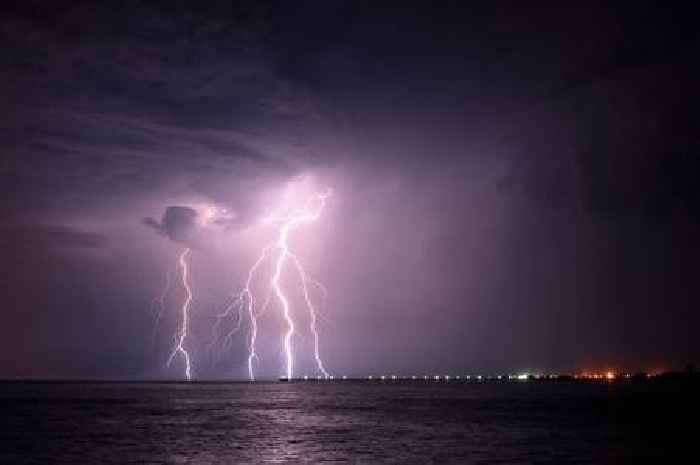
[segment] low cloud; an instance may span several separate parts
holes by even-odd
[[[142,220],[143,224],[151,228],[160,234],[165,236],[175,242],[182,243],[189,246],[195,246],[200,232],[199,217],[199,213],[195,209],[185,206],[170,206],[166,208],[160,221],[148,216]]]

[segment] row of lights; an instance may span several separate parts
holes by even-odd
[[[311,379],[322,380],[335,380],[336,378],[335,376],[331,375],[325,378],[324,377],[319,375],[314,378],[307,376],[309,375],[304,375],[303,378],[304,381],[307,381]],[[346,380],[349,378],[345,375],[337,379]]]
[[[455,380],[491,380],[495,379],[502,380],[506,379],[513,380],[526,380],[531,378],[540,379],[555,379],[559,375],[541,375],[519,374],[517,375],[499,375],[497,376],[467,375],[463,377],[459,375],[455,376],[445,375],[444,376],[436,375],[410,376],[384,375],[376,376],[370,375],[365,378],[368,380],[421,380],[433,380],[438,381],[442,380],[446,381]],[[332,380],[339,379],[344,380],[351,379],[346,376],[339,377],[329,376],[326,378],[322,376],[311,377],[305,374],[302,379],[305,381],[316,379],[317,380]]]
[[[493,376],[471,375],[462,376],[438,375],[409,376],[385,375],[376,376],[370,375],[366,377],[366,381],[379,380],[383,381],[410,380],[416,381],[421,379],[426,381],[431,380],[435,381],[466,380],[470,381],[473,380],[479,381],[486,380],[516,380],[525,381],[531,379],[541,380],[550,379],[557,379],[563,375],[553,374],[539,374],[522,373],[518,374],[501,375]],[[574,379],[591,380],[602,380],[629,379],[633,376],[628,373],[618,374],[611,371],[603,373],[587,373],[576,374],[572,376]],[[321,376],[311,377],[306,375],[301,378],[305,381],[316,379],[317,380],[346,380],[351,379],[344,375],[340,377],[330,376],[326,378]]]
[[[376,378],[372,376],[367,377],[368,380],[372,380],[376,379],[383,380],[417,380],[421,379],[438,381],[442,380],[446,381],[455,380],[475,380],[479,381],[484,380],[506,380],[526,380],[531,378],[540,379],[555,379],[559,376],[554,374],[546,375],[533,375],[525,373],[525,374],[500,375],[496,376],[470,375],[461,376],[459,375],[454,376],[446,375],[442,376],[438,375],[433,375],[431,376],[425,375],[421,377],[417,376],[405,377],[398,377],[395,375],[388,376],[386,375],[382,375]]]

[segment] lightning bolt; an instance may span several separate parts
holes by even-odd
[[[168,359],[166,366],[169,367],[176,355],[181,355],[185,364],[185,376],[188,381],[192,379],[191,372],[191,363],[190,356],[184,345],[186,339],[188,335],[189,325],[189,310],[193,297],[189,279],[189,265],[187,260],[192,249],[187,248],[180,254],[178,262],[181,273],[182,285],[186,292],[186,296],[181,308],[181,313],[182,317],[179,332],[176,336],[177,343]]]
[[[232,303],[226,308],[224,312],[218,315],[214,327],[214,339],[210,347],[214,347],[216,343],[218,328],[221,322],[232,315],[237,315],[236,325],[224,337],[222,345],[224,350],[229,349],[231,345],[233,336],[241,329],[244,313],[247,313],[250,324],[250,329],[248,341],[248,346],[249,354],[247,363],[248,363],[249,378],[254,381],[253,363],[257,358],[255,347],[257,336],[257,318],[260,314],[255,311],[255,300],[252,288],[253,280],[258,268],[263,264],[272,246],[267,246],[263,250],[260,256],[248,272],[247,278],[244,286],[240,291],[233,295]],[[269,300],[267,298],[260,313],[267,307]]]
[[[317,324],[317,312],[314,306],[308,290],[307,282],[312,282],[322,290],[325,298],[325,288],[318,282],[307,277],[306,273],[297,257],[295,255],[291,255],[298,273],[301,278],[302,286],[305,302],[310,314],[310,330],[314,338],[314,355],[318,370],[323,374],[325,378],[329,378],[329,374],[325,369],[320,355],[319,344],[319,337],[316,324]]]
[[[291,250],[289,244],[290,233],[302,225],[316,221],[321,215],[331,191],[329,189],[308,200],[303,208],[283,216],[270,216],[263,220],[278,226],[278,236],[274,242],[265,246],[249,271],[244,287],[235,295],[233,303],[221,315],[215,324],[217,328],[221,319],[237,314],[237,324],[224,340],[224,346],[230,346],[230,337],[241,329],[242,315],[246,314],[250,326],[248,338],[248,358],[247,362],[250,381],[255,381],[254,363],[258,358],[256,347],[258,327],[258,318],[266,311],[272,294],[280,305],[281,313],[287,327],[283,337],[283,346],[285,362],[285,378],[292,380],[294,367],[293,338],[296,330],[290,301],[280,281],[287,267],[287,262],[293,262],[293,269],[300,280],[305,304],[310,317],[310,328],[314,341],[314,357],[318,371],[326,378],[330,376],[323,363],[320,353],[317,325],[317,311],[309,290],[310,285],[318,287],[325,299],[325,289],[321,283],[309,277],[300,260]],[[258,309],[252,286],[259,268],[269,259],[273,261],[273,271],[268,284],[269,292],[263,304]]]

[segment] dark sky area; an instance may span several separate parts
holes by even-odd
[[[640,2],[609,6],[570,2],[425,2],[420,6],[374,2],[50,2],[27,0],[0,6],[0,277],[3,307],[0,328],[0,377],[180,378],[179,367],[165,368],[183,290],[175,286],[157,330],[151,305],[183,247],[192,244],[193,319],[190,345],[199,377],[245,378],[246,341],[242,337],[218,360],[206,352],[214,319],[232,289],[239,287],[269,232],[259,222],[292,180],[303,177],[334,191],[322,218],[291,238],[310,269],[329,289],[320,330],[325,364],[334,374],[422,374],[604,369],[651,370],[673,369],[700,358],[699,222],[700,218],[698,92],[700,47],[695,16],[689,11]],[[202,205],[226,207],[232,215],[211,234],[190,242],[185,225]],[[261,371],[278,375],[279,315],[271,310],[263,323]],[[309,337],[299,334],[299,348]]]

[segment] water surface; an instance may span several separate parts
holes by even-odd
[[[696,406],[689,392],[658,388],[647,383],[637,385],[540,382],[474,384],[347,382],[191,384],[153,383],[0,383],[0,464],[217,464],[262,463],[614,463],[665,462],[687,444],[693,434],[680,419]]]

